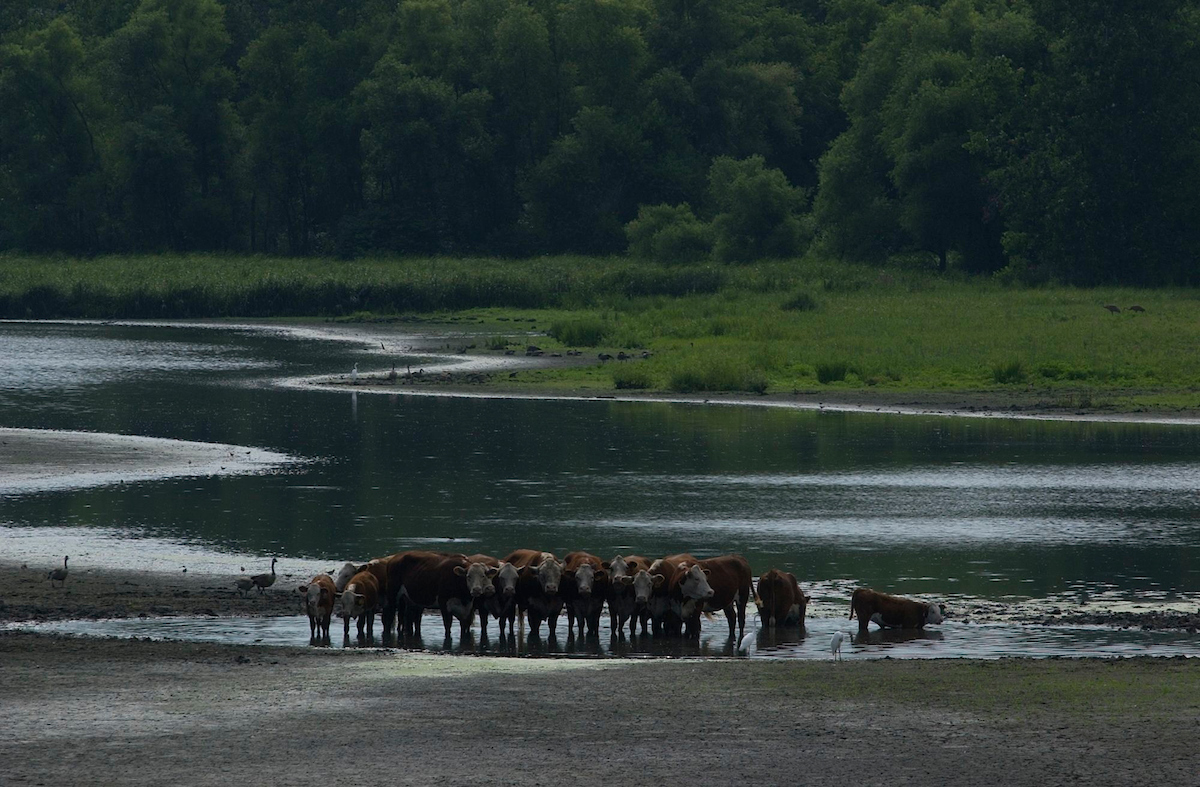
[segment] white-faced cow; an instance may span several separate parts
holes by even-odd
[[[517,588],[520,573],[516,567],[506,562],[496,561],[496,572],[492,578],[494,593],[485,597],[479,609],[481,632],[483,636],[487,636],[487,624],[489,614],[497,619],[499,628],[499,637],[504,638],[506,624],[510,636],[515,634],[514,628],[517,612]],[[477,562],[478,556],[471,556],[471,560]]]
[[[858,588],[852,594],[850,619],[858,617],[860,635],[867,632],[869,622],[874,622],[881,627],[888,628],[919,629],[928,624],[941,624],[944,618],[944,606],[880,593],[868,588]]]
[[[640,622],[643,636],[648,632],[648,624],[651,619],[651,604],[655,594],[660,588],[665,588],[667,578],[661,573],[652,574],[646,569],[642,569],[632,576],[623,576],[618,580],[624,591],[624,595],[618,602],[621,611],[617,613],[624,620],[628,620],[631,637],[635,635],[637,623]],[[623,635],[623,629],[619,625],[618,629]]]
[[[330,644],[330,624],[337,590],[333,579],[325,573],[314,576],[307,585],[299,585],[298,592],[304,597],[304,607],[310,622],[310,645]]]
[[[643,597],[640,610],[635,597],[634,579],[639,572],[646,571],[652,563],[648,559],[640,556],[617,556],[603,565],[609,575],[607,601],[610,617],[610,630],[613,636],[624,636],[624,623],[629,620],[631,637],[635,632],[636,615],[642,618],[644,632],[649,615],[648,608],[649,596]],[[644,616],[638,614],[644,611]]]
[[[558,590],[562,580],[563,566],[552,553],[522,549],[513,551],[504,561],[514,565],[520,572],[517,588],[518,610],[522,617],[528,617],[532,636],[540,636],[540,623],[545,619],[548,624],[548,635],[551,639],[556,636],[557,619],[563,608],[563,600]]]
[[[337,599],[336,612],[344,620],[344,641],[349,642],[349,628],[351,619],[357,619],[357,632],[360,642],[364,637],[364,629],[368,639],[373,638],[373,626],[374,616],[378,603],[378,582],[372,573],[364,570],[357,573],[353,576]]]
[[[803,594],[796,578],[792,573],[783,572],[772,568],[758,579],[756,603],[766,627],[799,627],[803,629],[809,597]]]
[[[585,552],[577,551],[565,555],[562,585],[560,589],[568,619],[568,632],[573,634],[577,617],[580,638],[584,636],[586,620],[588,634],[597,635],[600,618],[609,589],[609,578],[600,558]]]

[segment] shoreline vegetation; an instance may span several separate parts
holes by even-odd
[[[315,318],[351,324],[447,324],[481,335],[464,353],[525,355],[533,344],[546,360],[542,368],[459,381],[453,374],[423,379],[420,383],[480,385],[503,392],[795,397],[868,406],[914,405],[970,411],[1192,415],[1200,413],[1200,321],[1194,320],[1200,289],[1010,287],[988,278],[940,275],[918,266],[873,267],[812,258],[741,265],[662,265],[618,257],[548,257],[528,259],[383,258],[351,261],[210,255],[156,255],[84,259],[0,255],[0,319],[82,319]]]

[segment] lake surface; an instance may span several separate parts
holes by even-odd
[[[87,489],[0,493],[0,558],[13,559],[29,534],[62,532],[97,545],[78,565],[106,565],[104,543],[172,545],[231,560],[277,556],[306,567],[429,546],[502,555],[515,548],[657,555],[689,550],[699,558],[733,551],[747,556],[757,574],[773,566],[793,572],[820,599],[844,599],[857,583],[904,594],[991,600],[1088,597],[1168,602],[1200,591],[1200,430],[1179,426],[951,418],[603,400],[551,401],[364,394],[275,385],[282,378],[431,363],[404,355],[406,336],[381,330],[387,353],[374,341],[333,341],[308,333],[183,326],[0,323],[0,426],[92,431],[237,445],[286,454],[306,461],[266,474],[177,478]]]

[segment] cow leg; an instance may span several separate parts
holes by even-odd
[[[470,630],[474,617],[474,613],[473,609],[469,609],[464,616],[460,618],[460,642],[469,639],[470,635]]]
[[[731,605],[723,610],[723,612],[726,616],[729,628],[729,638],[732,640],[737,638],[736,628],[738,623],[735,606],[731,604]],[[743,622],[743,629],[744,627],[744,620]]]
[[[451,624],[452,616],[448,608],[443,605],[441,611],[444,628],[444,636],[448,642],[451,638]]]
[[[488,613],[486,607],[481,607],[478,612],[480,622],[481,638],[487,638]]]
[[[573,602],[566,605],[566,612],[568,620],[568,637],[574,637],[575,617],[575,611]],[[582,638],[582,618],[580,624],[580,635]],[[554,627],[552,624],[551,631],[553,631]]]
[[[349,641],[350,622],[351,618],[348,616],[343,618],[344,624],[344,640]]]

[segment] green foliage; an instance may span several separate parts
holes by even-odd
[[[722,261],[750,261],[765,258],[778,258],[798,255],[802,249],[802,232],[799,214],[805,202],[804,194],[789,183],[781,171],[767,168],[762,156],[753,156],[741,161],[728,157],[715,159],[709,172],[709,196],[714,209],[713,229],[715,236],[714,255]]]
[[[620,389],[648,389],[654,387],[654,377],[644,365],[638,364],[618,364],[612,368],[612,377],[615,388]]]
[[[824,384],[843,381],[846,377],[850,370],[849,364],[844,361],[836,360],[830,360],[817,363],[815,369],[817,379],[819,383]]]
[[[696,218],[688,204],[677,205],[640,206],[637,219],[626,225],[625,230],[629,243],[629,252],[632,256],[671,263],[692,262],[705,258],[711,254],[713,242],[711,229]]]
[[[596,319],[587,319],[555,322],[548,331],[549,335],[568,347],[594,347],[603,343],[609,333],[610,328],[604,321]]]
[[[992,379],[999,384],[1012,384],[1024,382],[1026,378],[1026,374],[1024,364],[1020,359],[1010,359],[1005,361],[997,363],[992,366]]]
[[[818,303],[812,295],[805,291],[801,291],[796,293],[782,303],[780,308],[786,311],[811,311],[818,308]]]
[[[341,4],[274,0],[19,0],[0,9],[0,249],[88,254],[212,250],[355,259],[378,253],[520,256],[543,253],[619,253],[670,263],[795,258],[813,247],[825,257],[891,267],[899,254],[936,270],[991,274],[1004,283],[1194,283],[1200,280],[1200,200],[1192,186],[1200,172],[1200,9],[1195,0],[938,0],[824,0],[820,2],[587,0],[559,3],[506,0],[361,0]],[[629,291],[712,292],[713,275],[693,285],[673,273],[630,282]]]
[[[670,372],[667,389],[681,393],[712,392],[750,392],[762,394],[767,390],[768,380],[762,370],[754,368],[742,359],[723,356],[694,358]]]

